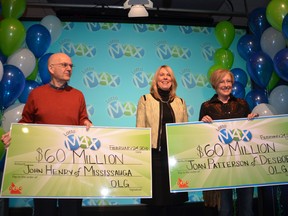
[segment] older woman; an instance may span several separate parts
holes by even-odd
[[[172,205],[180,204],[188,200],[188,196],[187,193],[170,193],[169,183],[167,151],[166,130],[165,123],[183,122],[187,122],[188,118],[186,105],[184,100],[178,97],[176,94],[177,83],[172,69],[168,65],[163,65],[157,69],[151,84],[150,93],[142,96],[139,100],[137,110],[136,123],[137,127],[151,127],[152,157],[152,187],[153,191],[152,195],[152,199],[142,199],[142,203],[149,204],[152,210],[150,215],[175,215],[174,209]]]
[[[232,73],[228,70],[217,70],[211,75],[210,80],[212,86],[216,92],[212,98],[201,105],[199,120],[204,122],[208,122],[210,123],[214,120],[222,119],[239,118],[246,118],[251,119],[258,116],[258,114],[250,113],[249,106],[247,102],[244,99],[236,98],[231,94],[234,81],[234,77]],[[217,200],[213,199],[219,197],[220,201],[220,208],[218,205],[219,212],[219,216],[229,216],[233,215],[233,208],[232,189],[226,189],[224,190],[216,191],[204,192],[204,202],[206,197],[211,199],[209,200],[214,202],[212,203],[204,203],[208,206],[214,206],[219,203]],[[238,206],[239,216],[253,216],[253,187],[250,188],[240,188],[236,189],[238,201]],[[220,196],[217,195],[220,193]]]

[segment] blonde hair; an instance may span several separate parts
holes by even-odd
[[[156,71],[152,80],[151,86],[150,88],[150,92],[155,98],[159,99],[162,97],[159,95],[157,82],[158,80],[158,74],[160,73],[161,69],[165,69],[170,75],[171,76],[171,80],[172,84],[170,88],[169,99],[169,100],[173,100],[176,96],[177,82],[173,71],[172,68],[166,65],[161,65]]]
[[[230,75],[232,83],[233,85],[234,83],[234,76],[232,72],[226,69],[219,69],[215,71],[214,71],[210,77],[210,82],[213,88],[216,89],[219,84],[223,78],[223,77],[227,75],[227,74]]]

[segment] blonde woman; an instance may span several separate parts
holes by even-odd
[[[150,93],[140,97],[137,108],[136,123],[137,127],[151,127],[152,157],[152,190],[153,194],[151,199],[142,199],[141,202],[150,205],[150,215],[165,216],[179,214],[179,211],[175,212],[175,205],[181,204],[188,200],[188,196],[187,193],[170,193],[169,183],[167,149],[166,132],[165,123],[183,122],[187,122],[188,118],[186,105],[184,100],[176,95],[177,83],[172,68],[166,65],[163,65],[157,69],[151,84]]]

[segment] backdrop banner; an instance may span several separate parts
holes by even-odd
[[[216,188],[234,188],[256,186],[275,185],[288,184],[288,115],[277,115],[279,116],[260,117],[253,120],[241,119],[218,120],[211,123],[196,122],[176,124],[167,124],[168,154],[169,158],[170,188],[172,192],[183,191],[210,190]]]
[[[2,185],[2,196],[7,197],[62,197],[66,198],[85,197],[104,197],[111,198],[115,197],[119,198],[136,197],[151,197],[152,190],[151,175],[151,161],[150,128],[124,128],[92,127],[87,131],[84,126],[40,125],[29,124],[12,124],[11,136],[12,140],[11,144],[8,149],[4,171],[4,177]]]

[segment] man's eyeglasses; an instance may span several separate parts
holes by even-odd
[[[71,69],[72,68],[75,66],[73,64],[65,63],[56,63],[54,64],[50,64],[53,65],[59,65],[64,68],[68,67],[69,65]]]

